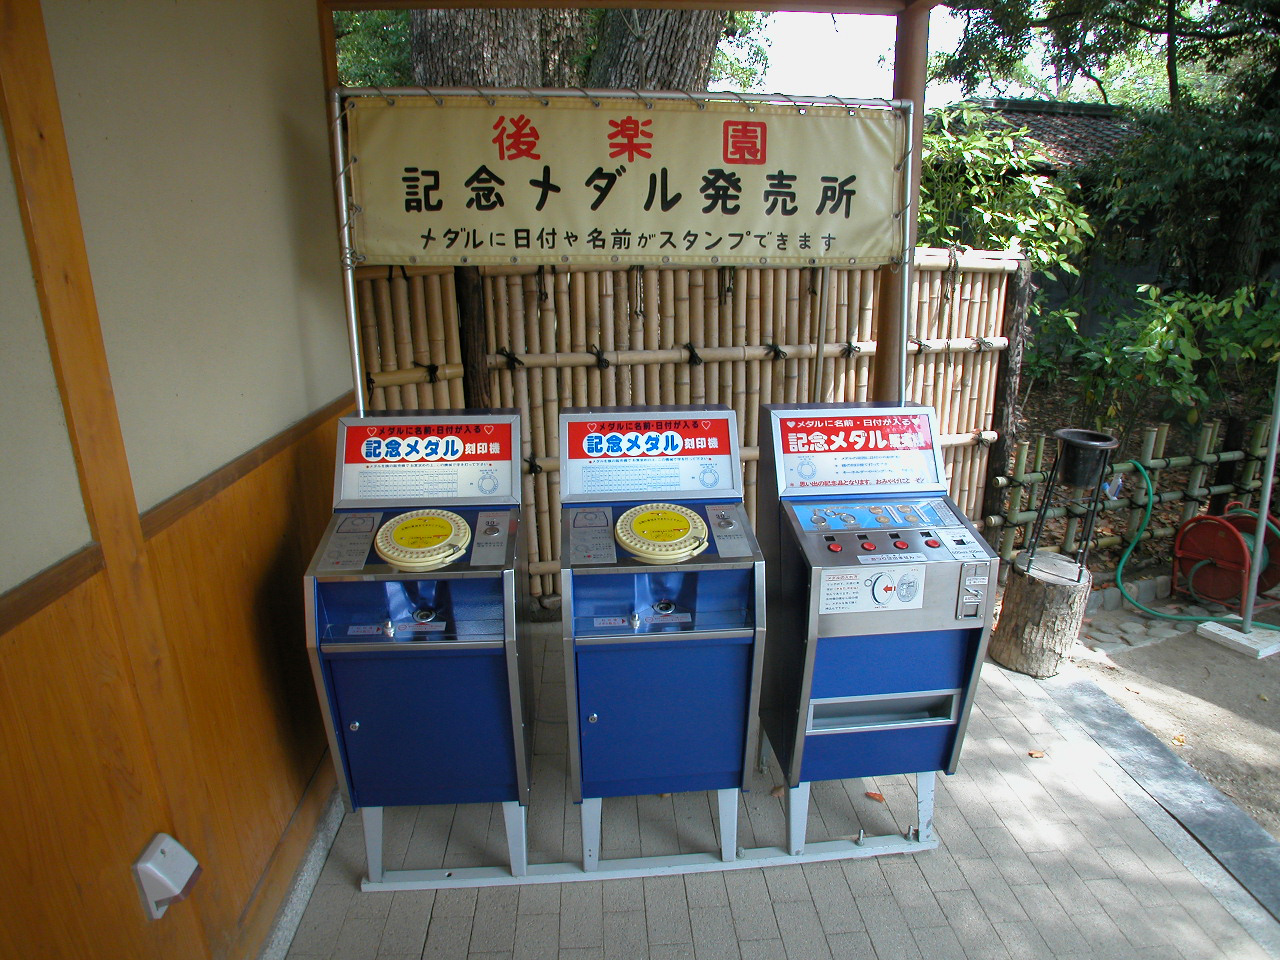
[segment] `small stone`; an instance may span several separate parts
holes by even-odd
[[[1155,578],[1156,590],[1157,597],[1162,598],[1168,598],[1171,594],[1171,577],[1168,575],[1160,575]]]
[[[1145,635],[1149,626],[1144,622],[1137,620],[1126,620],[1121,622],[1117,625],[1117,629],[1120,634],[1126,637],[1137,635]]]
[[[1153,637],[1162,639],[1166,639],[1178,636],[1192,628],[1193,625],[1189,624],[1187,626],[1180,628],[1171,624],[1157,624],[1152,626],[1148,630],[1148,634]]]
[[[1103,605],[1105,610],[1112,611],[1120,609],[1123,599],[1118,589],[1114,587],[1105,588]]]
[[[1099,642],[1092,645],[1092,649],[1097,652],[1109,655],[1118,652],[1130,649],[1129,645],[1119,642]]]

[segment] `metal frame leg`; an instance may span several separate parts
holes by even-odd
[[[934,806],[936,779],[935,771],[916,773],[917,797],[917,834],[916,839],[921,842],[929,842],[936,839],[934,831]]]
[[[502,804],[505,825],[511,874],[516,877],[526,876],[528,870],[527,827],[526,808],[517,801],[506,801]]]
[[[602,798],[583,798],[581,805],[581,824],[583,860],[583,870],[589,872],[596,870],[599,863],[601,836]]]
[[[361,816],[364,833],[368,878],[370,882],[382,882],[384,878],[383,849],[383,808],[379,806],[361,807]]]
[[[763,774],[767,772],[768,764],[768,760],[766,744],[766,736],[763,725],[760,725],[758,730],[756,768],[758,773]]]
[[[788,789],[786,796],[787,840],[789,855],[797,856],[803,853],[806,841],[808,811],[810,795],[810,782],[806,781],[793,788]]]
[[[721,860],[728,863],[737,858],[738,804],[740,790],[731,788],[717,790],[719,828],[720,832]]]

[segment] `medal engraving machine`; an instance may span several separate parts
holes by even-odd
[[[736,419],[729,407],[663,407],[565,410],[560,420],[563,517],[562,610],[573,800],[581,802],[584,871],[672,872],[736,860],[738,802],[755,733],[763,638],[763,562],[743,506]],[[602,801],[607,797],[717,790],[720,853],[600,860]]]
[[[519,416],[512,411],[462,411],[344,417],[339,421],[334,513],[304,579],[308,651],[344,802],[362,813],[369,872],[362,889],[428,888],[527,874],[526,806],[528,802],[533,660],[516,616],[526,585],[520,527]],[[389,871],[382,867],[383,806],[501,802],[505,819],[510,870],[493,866]]]
[[[875,404],[763,406],[758,527],[767,567],[768,635],[761,695],[761,724],[787,782],[788,849],[793,856],[805,852],[810,782],[915,773],[918,825],[903,836],[859,837],[860,856],[934,847],[933,802],[936,770],[954,774],[993,615],[998,559],[948,495],[932,408]]]

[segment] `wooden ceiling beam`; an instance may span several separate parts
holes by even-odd
[[[775,12],[812,12],[896,16],[909,10],[934,7],[943,0],[791,0],[668,0],[649,2],[643,0],[329,0],[325,4],[330,10],[376,10],[380,9],[514,7],[576,8],[691,9],[753,10]]]

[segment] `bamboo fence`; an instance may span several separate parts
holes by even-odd
[[[558,417],[562,407],[725,404],[736,411],[743,457],[745,506],[755,522],[760,404],[866,401],[876,345],[871,332],[880,283],[898,281],[885,269],[712,267],[604,269],[481,267],[490,396],[496,405],[519,409],[522,425],[523,491],[533,594],[556,594],[560,530]],[[971,518],[978,514],[992,426],[996,359],[1007,344],[1002,331],[1007,283],[1018,259],[1001,254],[950,255],[921,249],[917,258],[909,326],[907,397],[936,408],[951,495]],[[453,278],[448,268],[361,267],[357,271],[359,326],[371,411],[464,407]]]
[[[1249,509],[1261,488],[1261,465],[1267,453],[1269,417],[1252,425],[1252,433],[1242,449],[1225,449],[1218,421],[1205,423],[1198,429],[1191,454],[1168,454],[1168,424],[1144,429],[1137,457],[1114,460],[1107,470],[1106,484],[1117,477],[1131,478],[1099,502],[1099,515],[1112,514],[1116,522],[1098,525],[1105,529],[1090,542],[1090,549],[1126,546],[1136,537],[1147,505],[1147,492],[1130,459],[1140,462],[1153,483],[1153,515],[1141,541],[1172,540],[1179,525],[1199,513],[1214,496],[1228,497]],[[1044,486],[1051,468],[1052,454],[1043,438],[1017,442],[1011,475],[994,477],[995,486],[1009,491],[1003,513],[982,518],[987,538],[1007,563],[1028,543],[1032,528],[1046,492]],[[1042,535],[1037,551],[1075,553],[1079,545],[1079,521],[1085,515],[1084,491],[1056,489],[1045,511],[1049,520],[1064,518],[1059,532]],[[1220,464],[1240,464],[1233,477],[1216,483],[1209,476],[1210,468]],[[1127,495],[1117,495],[1126,487]]]

